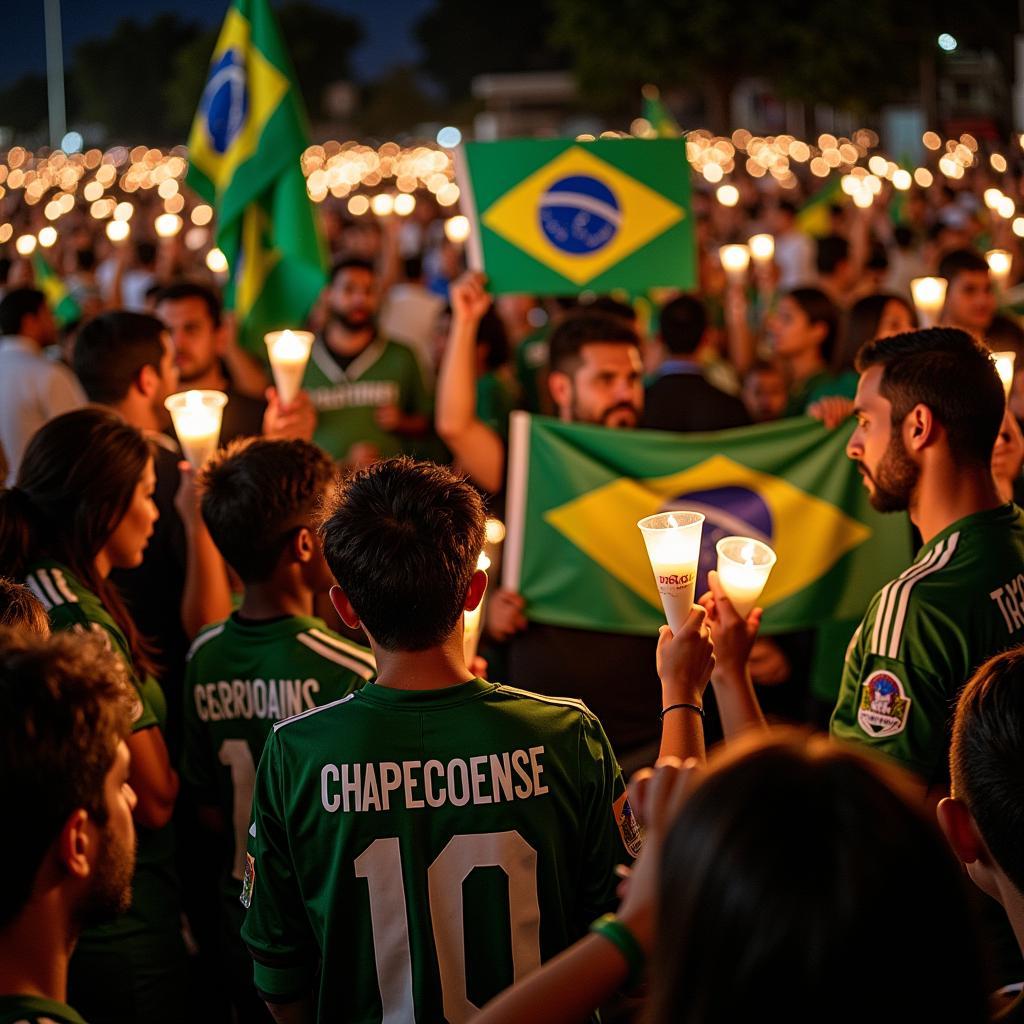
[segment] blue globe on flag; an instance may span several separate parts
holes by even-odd
[[[545,236],[553,246],[563,252],[574,255],[586,255],[602,249],[612,241],[621,226],[622,216],[620,205],[613,191],[603,182],[591,176],[574,175],[557,181],[541,196],[539,206],[540,226]]]
[[[209,139],[215,152],[222,154],[227,151],[244,127],[249,106],[249,98],[246,80],[246,71],[243,55],[236,48],[229,48],[212,67],[200,103],[200,108],[204,116]]]
[[[768,544],[772,541],[773,521],[770,508],[761,496],[747,487],[725,486],[681,494],[667,502],[660,511],[685,510],[699,512],[705,516],[701,538],[701,545],[696,592],[698,597],[708,590],[707,573],[717,567],[716,543],[724,537],[736,535],[751,537]]]

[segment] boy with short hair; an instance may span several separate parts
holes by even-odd
[[[304,441],[276,441],[251,438],[234,442],[211,458],[200,475],[201,513],[216,546],[245,585],[241,607],[226,620],[200,631],[190,650],[185,681],[185,740],[181,771],[203,805],[214,809],[222,830],[233,835],[233,853],[223,886],[226,922],[233,939],[225,950],[232,967],[233,995],[242,1020],[266,1016],[252,990],[250,965],[238,941],[241,909],[238,903],[255,773],[267,739],[275,722],[346,696],[375,676],[373,654],[335,633],[313,614],[313,597],[334,585],[313,525],[314,517],[334,475],[332,461],[317,447]]]
[[[475,565],[483,544],[484,509],[476,490],[442,466],[399,458],[377,463],[345,480],[330,503],[322,529],[325,555],[340,585],[331,591],[333,604],[350,627],[362,622],[378,661],[378,681],[336,703],[275,725],[259,768],[242,901],[249,909],[241,932],[255,960],[256,985],[281,1020],[384,1021],[466,1021],[492,996],[569,945],[617,901],[615,866],[637,854],[640,840],[613,752],[598,720],[577,700],[539,696],[474,678],[463,658],[463,614],[480,604],[487,578]]]

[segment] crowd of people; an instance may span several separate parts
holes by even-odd
[[[897,223],[886,207],[833,206],[827,234],[805,234],[795,205],[769,191],[734,209],[697,197],[699,288],[634,296],[495,296],[430,219],[329,221],[334,264],[308,325],[316,334],[299,395],[282,402],[263,360],[242,346],[215,279],[174,243],[110,243],[83,220],[52,253],[79,315],[59,323],[30,260],[3,258],[0,318],[0,784],[10,809],[0,921],[0,1022],[459,1021],[733,1021],[775,1010],[793,1020],[1024,1020],[1024,834],[1024,593],[1024,516],[1016,504],[1024,458],[1022,375],[1005,390],[991,352],[1024,352],[1012,288],[994,282],[983,252],[996,244],[1017,254],[1016,236],[984,206],[982,173],[908,193]],[[609,429],[714,432],[808,414],[841,431],[875,509],[908,517],[918,550],[853,622],[788,636],[760,636],[760,609],[740,617],[715,576],[680,631],[645,637],[532,622],[528,603],[477,567],[489,517],[502,517],[510,415],[515,408]],[[197,468],[184,460],[164,401],[188,388],[226,394],[219,450]],[[774,235],[774,256],[743,277],[723,273],[718,246],[761,230]],[[908,282],[930,272],[948,282],[938,327],[920,328]],[[480,654],[467,657],[463,618],[484,603]]]

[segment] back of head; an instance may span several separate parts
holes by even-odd
[[[148,365],[159,371],[164,352],[164,334],[166,329],[160,320],[148,314],[121,310],[106,313],[92,319],[83,326],[77,337],[73,357],[73,367],[90,401],[105,404],[116,404],[126,397],[141,370]]]
[[[158,308],[163,302],[175,302],[190,299],[196,299],[204,304],[210,319],[215,326],[220,326],[222,309],[220,299],[214,289],[201,282],[188,280],[179,280],[158,289],[155,295],[155,304]]]
[[[226,561],[246,584],[265,581],[273,574],[286,544],[295,529],[303,525],[311,527],[334,473],[333,462],[320,448],[308,442],[246,438],[235,441],[212,456],[200,473],[201,514],[215,544]]]
[[[957,249],[943,255],[939,265],[938,276],[945,278],[950,286],[958,275],[965,272],[976,272],[989,273],[989,268],[985,258],[975,251],[970,249]]]
[[[652,1021],[658,1024],[722,1024],[777,1016],[789,1022],[945,1020],[980,1022],[987,1019],[983,974],[960,870],[933,824],[912,805],[895,770],[820,737],[786,732],[744,740],[712,761],[669,831],[663,854],[658,934],[652,966]],[[889,961],[894,914],[900,926],[898,966]],[[877,969],[885,975],[884,996],[868,979]]]
[[[707,328],[708,321],[706,309],[702,301],[694,295],[680,295],[666,304],[661,311],[659,319],[659,331],[662,342],[670,353],[678,355],[691,355],[697,350]]]
[[[26,586],[0,575],[0,628],[13,629],[46,637],[50,633],[49,620],[44,606]]]
[[[988,350],[965,331],[947,327],[935,327],[896,335],[869,342],[858,352],[857,369],[862,373],[874,366],[883,367],[879,393],[891,403],[893,427],[900,428],[906,416],[918,403],[927,406],[945,429],[951,454],[959,464],[988,466],[1004,412],[1005,398],[1002,384]]]
[[[443,466],[402,457],[378,462],[342,481],[326,508],[321,531],[326,562],[371,636],[386,651],[419,651],[438,646],[450,636],[462,614],[466,596],[484,540],[484,507],[479,495],[468,482]]]
[[[8,820],[17,831],[17,840],[0,843],[0,870],[5,883],[0,889],[0,928],[5,927],[21,912],[31,893],[35,876],[48,850],[72,812],[84,808],[99,827],[107,821],[104,783],[120,742],[130,733],[128,692],[120,663],[97,636],[63,633],[46,638],[5,630],[0,631],[0,793]]]
[[[46,301],[44,292],[32,287],[20,287],[9,290],[0,301],[0,335],[15,335],[21,333],[23,317],[37,314]]]
[[[582,307],[577,311],[571,312],[561,320],[551,333],[549,340],[549,369],[553,372],[571,374],[580,365],[582,348],[587,344],[604,343],[629,345],[639,348],[639,339],[635,330],[625,319],[598,312],[592,312]]]
[[[1024,774],[1024,647],[1016,647],[988,660],[974,674],[959,696],[954,722],[950,760],[953,794],[966,803],[993,857],[1018,890],[1024,893],[1024,790],[1021,785]]]
[[[816,260],[816,267],[819,274],[828,275],[834,274],[841,264],[849,260],[850,248],[848,241],[840,235],[829,235],[819,239],[817,243]]]
[[[486,370],[491,371],[503,366],[508,360],[510,348],[508,334],[505,324],[500,315],[493,307],[488,309],[480,320],[477,328],[476,339],[477,347],[486,347],[486,352],[484,365]]]

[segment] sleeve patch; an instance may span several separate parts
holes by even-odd
[[[623,845],[633,858],[639,857],[643,843],[643,836],[642,829],[633,812],[626,793],[624,792],[613,805],[613,813]]]
[[[254,857],[250,854],[246,852],[246,856],[242,888],[240,899],[241,904],[247,909],[250,907],[254,888],[256,871]]]
[[[880,670],[869,675],[862,685],[857,717],[859,726],[869,737],[878,738],[893,736],[903,732],[906,727],[912,700],[906,693],[905,684],[890,670]]]

